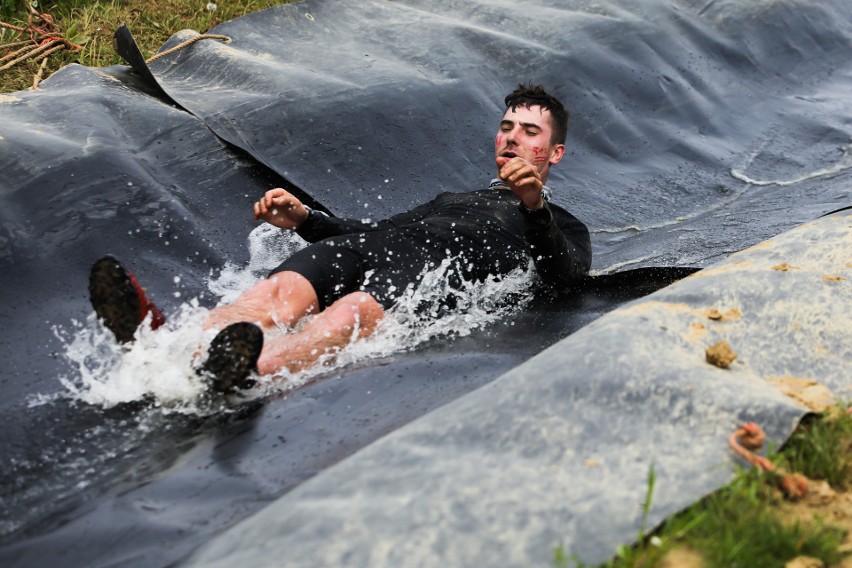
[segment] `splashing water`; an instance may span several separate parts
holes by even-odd
[[[84,322],[73,322],[70,329],[55,328],[55,332],[65,346],[64,356],[76,371],[74,378],[60,378],[71,398],[106,408],[128,402],[147,401],[166,412],[204,415],[221,410],[219,406],[211,407],[207,398],[205,382],[194,370],[193,363],[205,350],[214,332],[204,332],[202,325],[208,313],[195,299],[184,303],[165,325],[153,332],[148,325],[141,326],[131,344],[121,346],[91,313]],[[516,270],[503,277],[491,277],[482,282],[462,281],[461,286],[451,287],[449,273],[457,268],[458,260],[447,259],[436,268],[425,272],[419,285],[409,287],[370,337],[352,342],[336,353],[324,355],[312,367],[297,373],[282,372],[275,376],[256,377],[258,385],[246,398],[256,398],[297,388],[317,377],[351,364],[410,350],[435,337],[463,336],[518,312],[530,301],[535,276],[531,266]],[[306,244],[295,234],[265,224],[256,228],[249,236],[250,262],[242,267],[227,263],[218,276],[211,275],[207,288],[220,297],[221,304],[231,302],[291,254]]]
[[[292,232],[279,229],[272,225],[264,223],[254,229],[249,235],[248,244],[250,257],[248,265],[242,267],[230,262],[226,263],[218,277],[211,277],[207,287],[220,298],[220,303],[231,303],[247,288],[262,278],[266,277],[270,271],[278,266],[287,258],[307,245],[305,241]]]
[[[437,268],[425,272],[419,286],[409,287],[395,305],[390,309],[374,334],[362,340],[350,343],[333,358],[333,367],[337,368],[361,360],[387,356],[412,349],[433,338],[451,336],[465,336],[474,331],[506,318],[522,310],[532,298],[532,290],[535,276],[531,266],[526,270],[519,268],[502,277],[490,277],[483,282],[463,281],[459,288],[450,287],[448,274],[455,268],[456,260],[446,259]],[[294,377],[288,382],[300,384],[317,373],[316,365],[307,377]],[[320,364],[329,364],[328,360]]]
[[[196,299],[182,305],[164,326],[152,331],[147,321],[137,330],[134,341],[127,345],[118,344],[113,335],[98,322],[94,313],[90,314],[84,322],[72,322],[72,330],[54,329],[55,333],[65,344],[64,356],[79,374],[74,380],[66,377],[59,378],[72,398],[107,408],[120,404],[150,399],[153,404],[175,412],[197,413],[205,390],[204,380],[195,373],[192,363],[202,346],[211,340],[212,332],[203,332],[202,325],[207,310],[199,306]]]

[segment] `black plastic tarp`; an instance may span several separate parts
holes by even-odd
[[[242,148],[313,195],[336,214],[380,217],[403,210],[441,191],[471,187],[493,176],[494,118],[502,113],[502,96],[522,80],[543,83],[563,98],[572,112],[567,159],[550,174],[557,201],[588,223],[595,235],[595,267],[651,265],[701,266],[826,212],[848,205],[848,189],[813,174],[849,163],[846,116],[850,27],[847,4],[787,2],[632,2],[524,2],[523,7],[504,2],[310,2],[250,15],[217,27],[214,32],[233,38],[228,44],[209,39],[152,63],[150,69],[165,92],[224,139]],[[178,33],[164,49],[192,36]]]
[[[319,474],[202,547],[188,562],[189,566],[286,565],[292,567],[352,565],[377,567],[412,566],[551,566],[556,550],[587,565],[606,561],[622,545],[731,479],[734,460],[726,439],[745,421],[755,421],[766,430],[767,442],[778,447],[805,412],[823,410],[852,387],[852,313],[838,313],[837,306],[852,304],[852,270],[847,259],[852,243],[852,212],[845,211],[797,227],[599,318],[494,381],[398,429]],[[723,339],[738,355],[726,369],[708,363],[705,350]],[[781,261],[796,268],[779,269]]]
[[[430,2],[309,2],[283,6],[234,20],[211,31],[231,37],[229,44],[205,39],[149,65],[156,84],[126,66],[96,69],[70,65],[45,81],[41,90],[0,95],[0,243],[4,370],[0,378],[5,426],[0,558],[8,565],[166,565],[312,475],[406,422],[494,378],[607,311],[687,272],[850,203],[849,167],[852,19],[848,2],[645,2]],[[250,203],[269,186],[286,185],[335,215],[383,218],[444,191],[479,188],[494,175],[492,141],[504,94],[525,80],[543,83],[573,111],[566,159],[550,174],[556,200],[592,228],[596,275],[646,268],[610,278],[565,298],[536,300],[509,322],[333,371],[293,395],[265,398],[262,406],[206,417],[163,414],[145,398],[107,410],[76,401],[58,377],[77,382],[62,335],[91,313],[85,293],[90,262],[108,251],[130,261],[152,295],[170,313],[197,295],[206,306],[218,300],[208,285],[226,262],[249,263]],[[164,50],[195,34],[183,31],[165,44]],[[681,266],[683,273],[651,269]]]

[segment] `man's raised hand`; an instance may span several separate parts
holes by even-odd
[[[543,207],[543,200],[541,196],[543,185],[540,173],[532,163],[518,156],[510,158],[503,156],[495,158],[498,168],[498,177],[507,183],[509,187],[523,202],[527,209],[534,210]]]
[[[298,198],[281,188],[275,188],[267,191],[262,198],[254,204],[253,209],[255,219],[264,221],[280,228],[289,229],[296,229],[308,218],[308,211]]]

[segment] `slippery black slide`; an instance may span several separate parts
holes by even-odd
[[[126,28],[117,37],[131,67],[88,68],[71,64],[44,82],[41,90],[0,95],[0,341],[3,357],[0,405],[5,424],[0,439],[0,564],[13,566],[166,566],[175,564],[222,531],[389,432],[492,381],[605,313],[750,246],[852,203],[850,141],[852,6],[845,0],[819,2],[654,0],[499,3],[486,1],[349,1],[289,4],[224,23],[211,31],[232,41],[203,40],[146,66]],[[90,264],[108,252],[129,263],[159,307],[174,315],[196,297],[201,310],[224,295],[214,284],[237,267],[267,265],[253,232],[250,204],[269,187],[288,187],[313,206],[339,216],[379,218],[407,209],[439,192],[485,188],[494,174],[493,141],[505,94],[522,81],[541,83],[564,100],[572,112],[566,159],[551,172],[554,200],[590,226],[594,251],[593,278],[571,295],[534,297],[523,308],[483,327],[461,328],[381,357],[368,357],[318,373],[295,391],[271,391],[235,410],[177,411],[150,391],[108,404],[85,402],[94,382],[83,371],[107,356],[105,343],[73,343],[91,330],[86,284]],[[166,50],[195,34],[186,30],[167,41]]]

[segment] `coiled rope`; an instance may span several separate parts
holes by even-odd
[[[53,53],[61,49],[66,49],[72,52],[80,52],[83,47],[72,42],[63,36],[50,14],[44,13],[40,14],[30,5],[27,26],[18,26],[0,21],[0,27],[18,32],[11,43],[0,46],[0,51],[13,50],[0,57],[0,72],[30,59],[43,61],[34,77],[32,89],[37,89],[47,63],[47,58]],[[227,35],[205,33],[197,35],[169,49],[157,54],[146,60],[147,64],[185,48],[200,40],[207,39],[214,39],[229,43],[233,40]],[[19,41],[24,34],[28,34],[31,39]]]
[[[29,6],[28,22],[26,26],[18,26],[0,21],[0,27],[18,32],[12,42],[0,47],[1,51],[14,50],[0,57],[0,71],[8,69],[15,65],[31,59],[37,61],[42,59],[42,63],[34,78],[33,90],[37,89],[49,56],[60,49],[66,49],[74,53],[82,50],[82,46],[75,44],[63,36],[50,14],[44,13],[40,14],[33,8]],[[18,41],[25,34],[29,34],[29,40]]]
[[[728,439],[728,444],[735,453],[757,468],[771,474],[786,497],[792,500],[796,500],[805,496],[808,491],[808,479],[801,474],[785,472],[766,458],[754,454],[752,450],[760,449],[765,440],[765,433],[759,425],[753,422],[749,422],[741,425]]]

